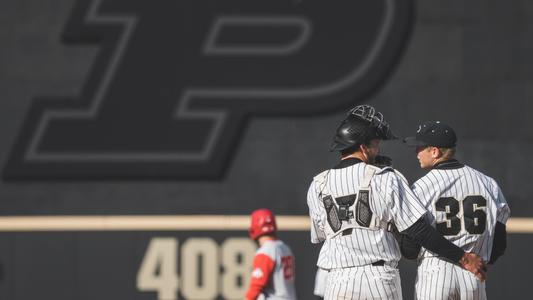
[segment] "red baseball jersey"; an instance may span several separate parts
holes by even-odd
[[[254,300],[257,299],[266,299],[270,300],[279,299],[288,299],[293,300],[297,299],[294,285],[295,275],[295,263],[294,256],[290,248],[282,240],[272,240],[266,242],[258,249],[254,258],[249,290],[246,295],[246,299]]]

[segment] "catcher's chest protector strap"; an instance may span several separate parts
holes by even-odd
[[[370,183],[375,173],[381,169],[368,165],[365,169],[365,174],[361,182],[358,193],[349,195],[333,197],[330,192],[327,182],[330,170],[325,171],[314,177],[320,192],[319,196],[323,203],[326,212],[327,224],[325,227],[325,233],[328,238],[333,238],[347,229],[356,228],[362,228],[375,230],[381,228],[380,223],[370,208],[371,194]]]

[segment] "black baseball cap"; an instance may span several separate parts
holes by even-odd
[[[404,141],[407,145],[416,147],[423,146],[430,146],[446,148],[454,148],[457,142],[457,138],[455,133],[453,129],[448,125],[439,121],[429,121],[423,123],[419,125],[415,136],[405,138]]]

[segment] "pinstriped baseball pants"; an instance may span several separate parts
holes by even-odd
[[[473,274],[457,265],[435,257],[423,258],[419,263],[415,288],[415,299],[420,300],[486,300],[485,283],[478,280]]]
[[[402,296],[400,277],[398,269],[388,266],[374,266],[368,265],[366,266],[354,267],[350,268],[334,269],[330,271],[327,278],[327,283],[324,298],[325,300],[350,299],[378,299],[401,300]]]

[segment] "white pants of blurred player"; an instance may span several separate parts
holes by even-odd
[[[327,278],[329,271],[318,267],[315,278],[314,295],[318,296],[319,297],[324,298],[325,290],[326,288]]]
[[[415,288],[415,299],[420,300],[451,300],[455,299],[468,300],[486,300],[485,283],[480,281],[470,272],[457,265],[435,257],[423,258],[419,263]]]
[[[402,300],[402,295],[400,277],[398,269],[386,265],[382,266],[376,266],[369,265],[357,267],[337,269],[333,269],[328,273],[324,300],[349,299],[377,299]]]

